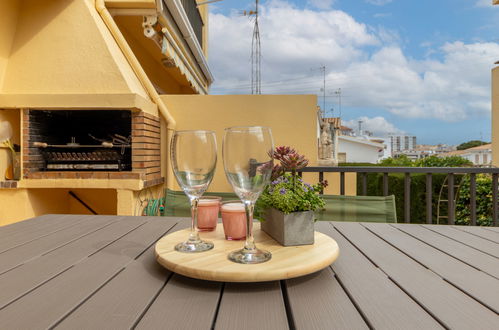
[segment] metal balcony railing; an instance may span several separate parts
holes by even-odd
[[[357,173],[361,180],[359,195],[367,195],[367,173],[383,173],[382,186],[382,191],[384,196],[389,195],[389,182],[388,178],[390,173],[399,173],[404,174],[404,194],[403,198],[404,204],[403,220],[407,223],[411,223],[411,175],[417,173],[422,174],[426,174],[425,186],[426,223],[433,224],[433,186],[432,184],[433,174],[446,174],[447,188],[446,200],[447,206],[447,223],[452,225],[455,224],[455,176],[461,174],[469,175],[470,185],[470,225],[477,225],[477,208],[476,201],[477,193],[476,174],[489,174],[492,178],[492,220],[493,226],[499,226],[498,197],[498,182],[499,168],[495,168],[433,167],[382,167],[375,166],[371,167],[307,167],[300,170],[299,175],[303,172],[309,172],[318,173],[320,182],[324,180],[324,173],[340,173],[340,194],[345,196],[345,173]],[[420,221],[423,219],[412,219],[416,221]]]
[[[198,9],[196,0],[181,0],[182,5],[192,27],[201,48],[203,47],[202,37],[203,23],[200,13]]]

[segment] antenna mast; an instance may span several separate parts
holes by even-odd
[[[261,94],[261,47],[259,27],[258,20],[258,8],[259,0],[255,0],[255,10],[253,14],[255,15],[255,20],[253,32],[252,43],[252,48],[251,59],[252,65],[251,78],[252,94]]]
[[[321,71],[323,75],[323,89],[322,87],[323,95],[323,110],[325,115],[326,113],[326,93],[326,66],[323,64],[320,68]]]

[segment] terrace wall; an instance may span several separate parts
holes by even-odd
[[[300,153],[305,155],[310,161],[309,166],[316,166],[318,154],[317,125],[317,97],[313,95],[209,95],[205,96],[193,95],[162,95],[163,100],[176,120],[178,130],[204,129],[215,131],[218,145],[218,162],[214,180],[210,186],[209,191],[214,192],[232,192],[232,188],[227,181],[224,173],[222,153],[222,141],[225,128],[233,126],[251,126],[255,125],[271,127],[273,134],[275,146],[284,145],[292,146]],[[325,177],[330,183],[326,193],[339,194],[339,173],[328,173]],[[356,175],[348,173],[347,178],[346,195],[356,195]],[[310,173],[304,173],[304,180],[313,183],[317,181],[317,176]],[[176,182],[169,180],[168,189],[180,190]],[[161,145],[166,145],[166,141]]]

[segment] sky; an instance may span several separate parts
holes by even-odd
[[[493,6],[490,0],[261,0],[259,10],[262,61],[261,68],[261,94],[318,94],[318,105],[326,109],[326,116],[341,116],[343,124],[356,130],[361,119],[363,130],[368,130],[381,137],[391,133],[416,135],[418,144],[457,144],[476,139],[491,141],[491,70],[499,59],[499,5]],[[224,0],[210,4],[209,31],[209,62],[215,81],[210,90],[210,94],[251,94],[251,44],[254,21],[241,13],[245,10],[254,10],[255,0]],[[325,66],[325,99],[323,90],[324,78],[321,66]]]

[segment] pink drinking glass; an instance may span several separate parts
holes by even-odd
[[[233,201],[227,201],[222,203],[221,209],[222,221],[226,240],[241,240],[246,239],[246,219],[245,206],[241,201],[235,200]]]
[[[197,227],[199,231],[211,231],[215,230],[217,225],[221,199],[221,197],[215,196],[205,196],[200,198],[198,205],[198,216]]]

